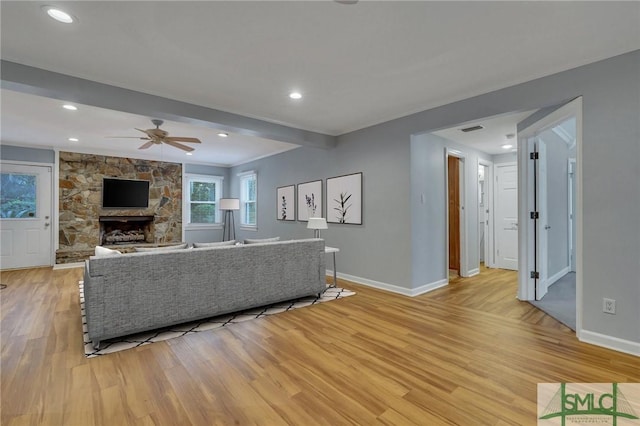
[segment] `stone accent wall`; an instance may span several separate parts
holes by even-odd
[[[56,263],[69,263],[83,260],[93,253],[95,246],[99,245],[100,231],[99,216],[154,216],[154,244],[163,245],[167,243],[180,242],[182,238],[182,168],[180,164],[164,162],[76,153],[60,152],[59,173],[59,247],[56,257]],[[145,209],[102,209],[102,181],[104,177],[146,180],[150,181],[150,192],[149,207]]]

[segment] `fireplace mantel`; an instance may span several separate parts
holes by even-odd
[[[148,221],[154,221],[154,216],[99,216],[99,222],[127,222]]]

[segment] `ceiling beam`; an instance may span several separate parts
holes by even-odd
[[[71,102],[167,120],[191,124],[239,134],[253,136],[311,147],[328,149],[336,146],[336,137],[320,133],[308,131],[249,117],[148,94],[24,65],[8,61],[2,60],[0,66],[2,88],[15,91]]]

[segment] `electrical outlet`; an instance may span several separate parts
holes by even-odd
[[[616,303],[615,299],[603,298],[603,312],[611,314],[615,314],[616,312]]]

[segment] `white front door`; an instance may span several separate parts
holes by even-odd
[[[52,262],[52,170],[50,166],[31,166],[15,164],[3,163],[1,168],[0,197],[0,268],[4,269],[21,268],[41,266],[50,266]]]
[[[505,163],[495,165],[496,176],[495,207],[495,227],[496,237],[495,246],[496,250],[495,257],[495,265],[499,268],[514,270],[518,270],[518,228],[517,167],[517,163]]]

